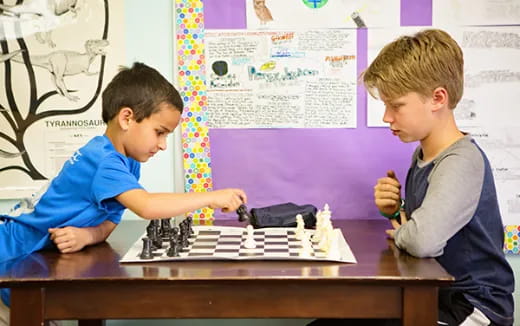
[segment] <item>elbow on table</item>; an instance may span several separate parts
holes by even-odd
[[[405,244],[401,247],[405,250],[411,255],[418,258],[433,258],[442,255],[443,251],[443,246],[441,247],[430,244],[423,240],[419,240],[411,243]]]

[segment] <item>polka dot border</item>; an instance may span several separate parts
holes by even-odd
[[[204,29],[203,0],[176,0],[175,5],[176,45],[175,49],[177,58],[178,84],[180,93],[185,105],[181,121],[183,163],[185,187],[185,192],[202,192],[211,191],[213,187],[211,169],[211,160],[207,121],[207,92],[205,80]],[[204,208],[193,212],[194,224],[203,225],[211,224],[213,219],[213,210],[209,208]]]
[[[505,234],[504,251],[509,254],[519,254],[520,252],[520,240],[519,242],[520,234],[520,225],[508,225],[504,227],[505,231]]]

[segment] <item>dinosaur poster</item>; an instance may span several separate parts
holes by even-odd
[[[118,67],[125,64],[124,47],[124,1],[92,0],[0,0],[0,98],[0,199],[27,197],[36,191],[57,173],[75,150],[95,135],[101,134],[105,127],[101,117],[101,93],[105,85],[117,71]]]

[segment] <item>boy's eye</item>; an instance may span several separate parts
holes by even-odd
[[[160,136],[164,135],[166,133],[164,131],[156,130],[157,135]]]

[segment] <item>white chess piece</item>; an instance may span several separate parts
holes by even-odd
[[[322,222],[322,214],[321,210],[318,210],[316,214],[316,223],[315,232],[312,237],[312,241],[317,242],[318,242],[321,240]]]
[[[324,218],[322,226],[322,236],[318,245],[319,248],[324,251],[328,253],[330,246],[331,238],[332,240],[334,230],[333,230],[331,222],[329,218],[328,217],[324,217]]]
[[[252,249],[256,248],[256,243],[254,239],[254,230],[252,225],[247,225],[246,230],[247,230],[247,234],[246,239],[244,243],[244,247],[248,249]]]
[[[301,246],[299,254],[299,256],[304,258],[308,258],[312,257],[312,244],[309,238],[309,235],[304,230],[302,235],[301,242]]]
[[[330,243],[329,241],[330,246],[327,257],[328,258],[332,260],[341,260],[341,253],[339,247],[339,236],[338,232],[334,231],[332,231],[330,235]]]
[[[295,232],[295,238],[298,240],[302,240],[303,234],[304,232],[305,234],[305,224],[303,218],[301,214],[297,214],[296,217],[296,222],[297,224]]]

